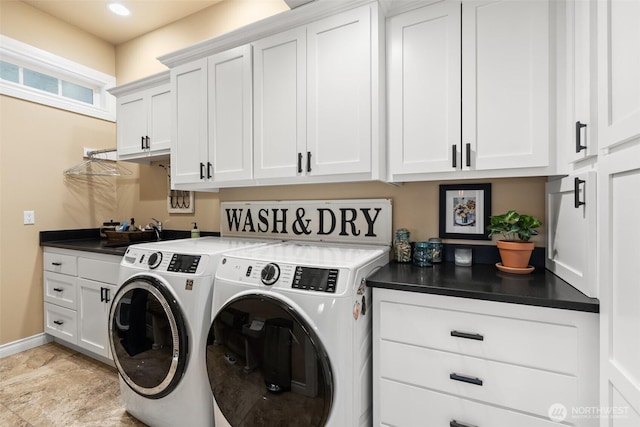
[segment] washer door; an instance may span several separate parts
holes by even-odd
[[[313,329],[293,307],[274,297],[260,294],[242,295],[231,301],[218,311],[209,332],[207,346],[207,368],[211,389],[218,408],[229,423],[234,426],[324,426],[330,413],[334,393],[331,366],[326,352]]]
[[[175,299],[164,285],[156,278],[145,276],[138,276],[130,279],[123,284],[115,295],[110,311],[109,322],[109,340],[115,364],[121,376],[131,389],[145,397],[156,399],[167,395],[177,386],[185,370],[188,353],[188,338],[183,315]]]

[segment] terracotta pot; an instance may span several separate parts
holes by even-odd
[[[497,246],[499,250],[503,266],[513,268],[525,268],[529,265],[529,261],[534,247],[534,242],[508,241],[500,240],[502,241],[497,241]]]

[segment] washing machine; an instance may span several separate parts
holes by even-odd
[[[205,345],[211,317],[211,302],[214,276],[221,252],[231,252],[236,249],[266,245],[274,241],[237,238],[204,237],[200,238],[131,245],[122,258],[120,269],[120,286],[113,299],[109,319],[109,336],[112,355],[119,374],[121,395],[127,412],[148,425],[155,427],[184,425],[209,427],[213,425],[213,409],[205,362]]]
[[[273,246],[244,249],[225,254],[220,259],[216,273],[212,309],[212,318],[206,345],[206,362],[209,385],[212,391],[216,426],[367,426],[372,424],[372,358],[370,292],[365,278],[389,262],[389,246],[379,246],[293,242],[284,242]]]

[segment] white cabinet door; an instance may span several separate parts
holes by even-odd
[[[602,417],[600,426],[640,426],[640,311],[637,304],[640,300],[638,244],[640,240],[640,229],[634,225],[640,206],[638,191],[640,187],[640,144],[630,148],[621,150],[598,159],[599,234],[600,288],[599,294],[600,304],[601,363],[600,370],[600,406],[605,409],[616,411]]]
[[[307,133],[307,172],[310,176],[343,174],[366,173],[371,172],[372,138],[372,71],[371,44],[372,40],[371,9],[367,6],[342,13],[310,24],[307,28]]]
[[[550,122],[549,41],[549,1],[537,0],[510,1],[506,0],[464,0],[462,11],[462,114],[463,118],[462,137],[462,149],[463,169],[482,170],[548,166],[549,158]]]
[[[147,112],[148,113],[147,120],[148,127],[147,134],[149,137],[148,148],[152,156],[154,153],[163,152],[169,153],[171,142],[171,99],[170,84],[159,88],[149,89],[147,92],[148,105]]]
[[[111,359],[110,354],[108,336],[108,316],[111,300],[117,287],[104,283],[78,278],[77,282],[78,316],[78,345],[101,356]]]
[[[171,177],[172,185],[201,183],[206,179],[207,169],[212,167],[206,164],[208,156],[207,141],[207,60],[206,58],[175,67],[171,71],[171,95],[173,102],[173,110],[172,117],[173,125],[171,143]]]
[[[597,247],[596,230],[597,199],[596,194],[596,172],[587,172],[552,181],[546,183],[547,213],[546,223],[548,230],[548,234],[546,267],[560,277],[588,296],[598,298],[597,279],[597,266],[596,251]]]
[[[624,0],[602,0],[597,2],[598,24],[598,126],[600,147],[605,148],[636,138],[640,136],[640,55],[640,2]]]
[[[145,136],[147,136],[147,103],[143,92],[120,97],[117,102],[117,130],[118,152],[118,156],[141,155],[146,155],[145,151],[146,143]]]
[[[388,79],[389,89],[388,113],[390,170],[391,176],[401,176],[402,174],[458,171],[460,166],[457,158],[461,137],[461,111],[460,107],[461,85],[461,60],[460,56],[461,20],[460,2],[443,2],[389,18],[387,30],[389,71]]]
[[[210,166],[207,172],[207,179],[212,177],[213,183],[222,183],[232,181],[250,180],[252,176],[252,146],[253,142],[252,129],[252,89],[251,46],[247,45],[216,54],[208,58],[208,132],[209,160]]]
[[[291,178],[303,173],[302,158],[306,153],[306,28],[303,27],[280,33],[253,43],[254,75],[254,174],[256,179],[267,178]]]

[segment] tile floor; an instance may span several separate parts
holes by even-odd
[[[74,427],[96,426],[105,427],[140,427],[145,425],[126,413],[120,397],[118,378],[115,369],[56,343],[50,343],[11,356],[0,359],[0,426],[22,427],[39,426],[53,427],[57,426]]]

